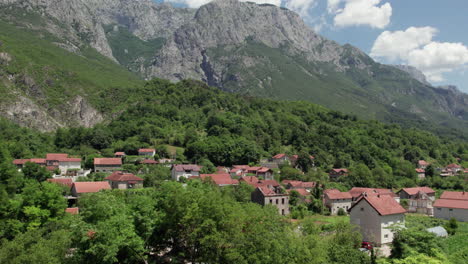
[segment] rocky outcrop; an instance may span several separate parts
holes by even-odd
[[[395,67],[407,73],[413,78],[426,85],[431,85],[427,80],[425,75],[419,70],[415,67],[408,65],[392,65]]]

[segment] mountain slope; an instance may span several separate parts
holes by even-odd
[[[435,88],[425,83],[409,69],[379,64],[357,48],[347,45],[342,46],[318,35],[294,12],[271,5],[262,5],[234,0],[217,0],[201,7],[197,10],[171,7],[165,4],[156,4],[149,0],[83,0],[71,1],[0,0],[4,20],[22,23],[24,10],[29,14],[40,14],[40,20],[46,21],[44,26],[33,25],[58,37],[60,47],[80,55],[83,48],[91,46],[103,55],[145,78],[161,77],[175,81],[189,78],[200,80],[224,90],[250,95],[292,100],[306,100],[365,118],[374,119],[431,129],[460,129],[464,134],[468,129],[468,95],[455,93],[451,90]]]

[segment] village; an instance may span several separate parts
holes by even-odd
[[[321,213],[332,216],[349,215],[349,222],[356,227],[363,236],[363,247],[389,245],[393,240],[395,230],[405,226],[405,214],[414,213],[445,220],[455,219],[461,222],[468,222],[468,194],[463,191],[444,191],[436,200],[436,191],[426,186],[406,188],[395,190],[379,188],[354,187],[347,191],[341,191],[335,188],[329,188],[318,182],[283,179],[280,183],[274,175],[282,172],[278,169],[284,164],[296,167],[298,155],[279,154],[261,161],[260,166],[236,165],[230,167],[218,166],[215,173],[201,174],[202,166],[195,164],[178,164],[177,160],[167,158],[155,159],[156,149],[142,148],[138,150],[138,158],[131,161],[146,166],[162,166],[170,168],[170,179],[187,185],[187,181],[196,180],[208,181],[222,188],[226,186],[238,185],[243,183],[252,187],[251,202],[266,206],[274,206],[280,215],[287,216],[291,214],[291,200],[294,199],[294,203],[310,204],[313,198],[319,198],[323,208]],[[144,179],[122,168],[127,161],[125,152],[115,152],[113,157],[93,159],[93,169],[83,169],[82,158],[72,157],[63,153],[48,153],[45,158],[19,159],[12,161],[20,171],[27,163],[34,163],[44,167],[54,175],[46,181],[61,185],[70,190],[66,197],[69,206],[65,211],[71,214],[79,214],[80,210],[77,206],[80,196],[105,190],[118,189],[122,190],[144,188]],[[436,168],[441,177],[449,177],[461,174],[467,174],[468,170],[456,164],[450,164],[443,168]],[[330,182],[335,182],[348,176],[349,171],[345,168],[336,168],[329,171],[328,175]],[[423,160],[418,160],[415,170],[419,179],[425,179],[425,171],[430,164]],[[91,173],[105,173],[106,177],[101,181],[85,181]],[[312,165],[315,157],[309,156]]]

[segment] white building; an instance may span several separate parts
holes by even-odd
[[[454,217],[458,221],[464,222],[468,222],[468,192],[452,192],[446,191],[441,195],[440,199],[436,200],[433,205],[434,209],[434,217],[448,220]]]
[[[390,243],[393,241],[394,233],[391,229],[400,226],[404,226],[406,210],[392,197],[388,195],[382,195],[377,194],[373,195],[363,195],[349,210],[351,223],[359,228],[359,230],[363,237],[363,241],[368,241],[378,245]]]
[[[197,165],[191,164],[178,164],[172,166],[171,173],[172,179],[176,181],[179,181],[180,177],[183,177],[188,178],[194,176],[200,176],[200,171],[201,167]]]
[[[340,208],[344,210],[344,212],[349,212],[347,211],[351,208],[352,202],[352,197],[350,193],[348,192],[340,192],[339,190],[335,189],[328,189],[324,191],[324,203],[327,208],[329,208],[331,215],[337,215],[338,212]]]

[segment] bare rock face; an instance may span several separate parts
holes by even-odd
[[[413,78],[424,84],[429,85],[431,85],[427,80],[425,75],[422,72],[416,68],[412,66],[406,65],[392,65],[395,67],[405,72],[406,72]]]
[[[95,109],[81,96],[78,96],[72,100],[69,104],[70,108],[70,113],[68,116],[77,124],[81,126],[87,127],[91,127],[104,120],[103,116]]]

